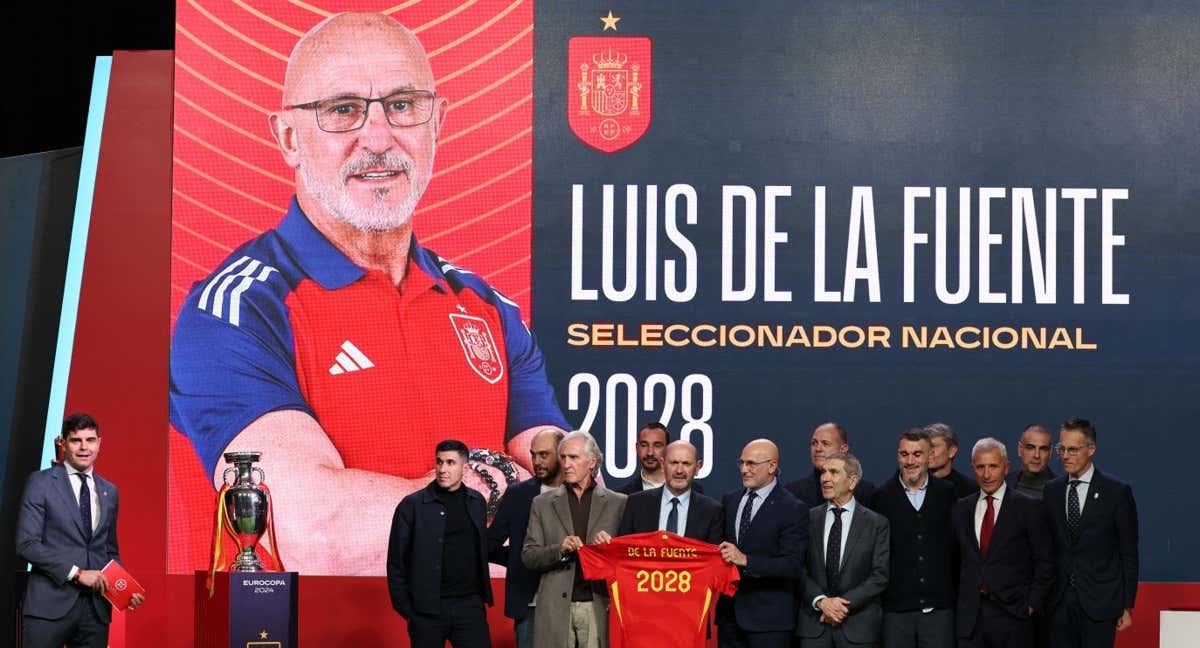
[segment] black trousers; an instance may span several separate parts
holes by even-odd
[[[1074,587],[1067,587],[1051,618],[1052,645],[1056,648],[1101,648],[1114,646],[1117,619],[1112,619],[1097,621],[1090,618],[1081,607],[1078,594]]]
[[[490,637],[483,600],[478,594],[466,597],[441,599],[441,610],[437,616],[429,616],[414,614],[408,620],[408,631],[412,648],[443,648],[447,639],[453,648],[491,648]]]
[[[1023,618],[1015,616],[993,601],[983,596],[980,601],[979,612],[970,637],[958,637],[958,648],[1029,648],[1034,645],[1034,630],[1032,620],[1028,617]]]
[[[955,627],[954,612],[949,609],[935,609],[923,614],[920,610],[901,612],[884,612],[883,644],[889,648],[949,648],[955,644]]]
[[[738,627],[732,618],[718,623],[718,647],[723,648],[790,648],[793,632],[789,631],[767,632],[751,632]]]
[[[23,617],[22,632],[24,648],[60,648],[65,644],[71,648],[106,648],[108,643],[109,625],[99,618],[92,600],[93,595],[85,592],[80,595],[71,609],[64,617],[51,620],[27,615]]]

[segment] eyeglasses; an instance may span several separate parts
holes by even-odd
[[[1059,445],[1055,447],[1056,453],[1061,456],[1076,456],[1091,444],[1083,446],[1071,446]]]
[[[752,471],[757,469],[761,465],[769,463],[774,460],[755,461],[737,460],[737,466],[740,471],[744,467]]]
[[[348,132],[361,128],[366,122],[371,103],[380,103],[389,124],[395,127],[409,127],[425,124],[432,118],[435,95],[434,91],[418,90],[407,90],[394,93],[385,97],[372,99],[353,96],[343,96],[305,103],[284,106],[285,110],[314,110],[318,126],[322,131],[335,133]]]

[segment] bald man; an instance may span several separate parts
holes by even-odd
[[[726,561],[739,567],[742,577],[734,597],[722,596],[717,607],[718,638],[721,648],[788,648],[797,619],[797,589],[804,576],[804,560],[808,542],[807,507],[778,483],[779,451],[774,443],[766,439],[756,439],[745,446],[737,463],[743,487],[725,495],[722,502],[725,514],[725,541],[720,544],[721,552]]]
[[[678,440],[667,445],[664,452],[664,469],[666,481],[663,486],[637,492],[629,495],[619,529],[619,536],[658,530],[664,530],[712,544],[722,542],[724,522],[721,505],[717,500],[706,496],[695,488],[694,480],[703,463],[694,445],[686,441]]]
[[[383,575],[390,513],[400,499],[431,482],[433,447],[446,430],[454,430],[471,450],[465,484],[483,492],[493,514],[505,487],[530,476],[530,444],[537,429],[567,427],[546,378],[542,357],[515,304],[472,273],[455,266],[417,242],[411,217],[433,174],[434,159],[450,100],[438,94],[425,50],[410,30],[383,14],[342,13],[320,22],[298,41],[288,61],[280,109],[269,115],[269,130],[296,179],[295,194],[278,226],[241,246],[206,279],[194,285],[179,313],[171,351],[171,423],[190,440],[205,471],[220,485],[223,451],[264,450],[262,466],[270,477],[280,549],[289,568],[311,574]]]

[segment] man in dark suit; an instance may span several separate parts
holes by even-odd
[[[639,471],[626,483],[615,491],[628,495],[660,487],[666,482],[664,454],[668,441],[667,427],[656,421],[652,421],[645,424],[639,431],[636,449],[639,463]]]
[[[993,438],[984,438],[977,442],[972,451],[972,463],[981,492],[959,499],[952,512],[953,527],[961,558],[956,616],[959,648],[1026,648],[1034,644],[1032,615],[1043,610],[1052,584],[1054,568],[1050,535],[1040,504],[1034,499],[1008,488],[1004,480],[1009,467],[1005,446]]]
[[[486,504],[481,494],[462,483],[469,449],[462,441],[442,440],[435,448],[435,479],[424,488],[402,498],[394,513],[389,541],[386,571],[392,606],[407,622],[411,645],[415,648],[442,648],[448,639],[454,648],[490,647],[490,637],[484,605],[493,602],[486,553]]]
[[[1031,424],[1026,427],[1018,443],[1018,454],[1021,460],[1020,467],[1011,471],[1006,480],[1007,486],[1037,499],[1042,499],[1044,486],[1057,476],[1049,466],[1053,452],[1052,439],[1048,430],[1042,424]]]
[[[786,484],[785,488],[809,507],[821,505],[825,502],[821,491],[820,479],[825,457],[835,452],[842,453],[849,453],[848,433],[843,426],[835,422],[826,422],[817,426],[813,431],[810,441],[810,457],[812,471],[798,480]],[[855,496],[861,501],[870,502],[876,488],[869,480],[860,479]]]
[[[718,544],[722,541],[724,523],[721,504],[713,499],[693,490],[694,477],[702,465],[694,445],[685,441],[676,441],[666,446],[665,457],[667,481],[663,487],[632,494],[628,498],[619,528],[619,536],[658,530],[666,530],[711,544]]]
[[[807,524],[802,503],[778,483],[779,455],[777,446],[769,440],[758,438],[745,446],[737,463],[744,487],[723,496],[725,542],[720,543],[720,551],[726,561],[740,568],[741,577],[736,594],[732,597],[721,596],[717,608],[718,640],[720,648],[788,648],[796,621],[796,584],[804,575],[804,554],[808,541]]]
[[[890,578],[884,597],[884,621],[883,644],[890,648],[939,648],[953,646],[955,641],[954,620],[956,555],[950,520],[951,510],[956,500],[953,487],[949,482],[933,478],[928,472],[929,433],[920,427],[902,432],[897,450],[898,474],[877,489],[871,508],[888,519],[891,533]]]
[[[822,492],[827,504],[814,507],[809,512],[809,538],[802,601],[799,609],[797,634],[807,648],[838,648],[876,645],[883,630],[881,596],[889,582],[890,546],[888,520],[856,500],[854,491],[860,482],[862,468],[855,456],[845,453],[833,453],[825,457],[821,475]]]
[[[533,600],[537,590],[539,577],[523,565],[521,554],[533,499],[538,495],[558,487],[562,480],[557,448],[565,433],[556,428],[548,428],[537,433],[530,446],[530,452],[534,476],[507,489],[492,523],[487,530],[489,560],[506,566],[505,589],[505,615],[514,620],[514,635],[517,648],[533,648],[532,632],[534,612]]]
[[[959,449],[959,443],[957,434],[952,427],[944,423],[931,423],[924,428],[931,434],[930,472],[936,477],[948,481],[954,486],[956,494],[960,498],[978,492],[979,487],[975,479],[954,469],[953,464]]]
[[[23,641],[26,647],[60,647],[64,644],[101,648],[107,646],[112,605],[101,595],[110,587],[100,570],[111,560],[120,561],[117,534],[118,492],[116,486],[94,473],[94,463],[100,449],[100,429],[95,420],[87,414],[73,414],[64,421],[61,432],[64,462],[30,475],[23,493],[17,523],[16,546],[18,555],[33,566],[27,582],[24,602]],[[129,608],[136,608],[144,599],[140,594],[133,597]]]
[[[1113,645],[1116,632],[1130,627],[1138,582],[1138,526],[1136,506],[1131,487],[1124,482],[1095,468],[1092,459],[1096,450],[1096,429],[1086,419],[1073,419],[1063,424],[1057,449],[1067,474],[1046,484],[1043,503],[1051,523],[1057,562],[1057,577],[1052,598],[1052,637],[1055,648],[1089,648]]]

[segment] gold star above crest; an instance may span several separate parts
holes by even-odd
[[[617,27],[616,23],[620,21],[621,17],[614,16],[610,9],[607,15],[599,18],[604,24],[602,31],[606,31],[610,29],[617,32]]]
[[[263,639],[267,639],[269,633],[265,630],[264,630],[260,632],[260,638]]]

